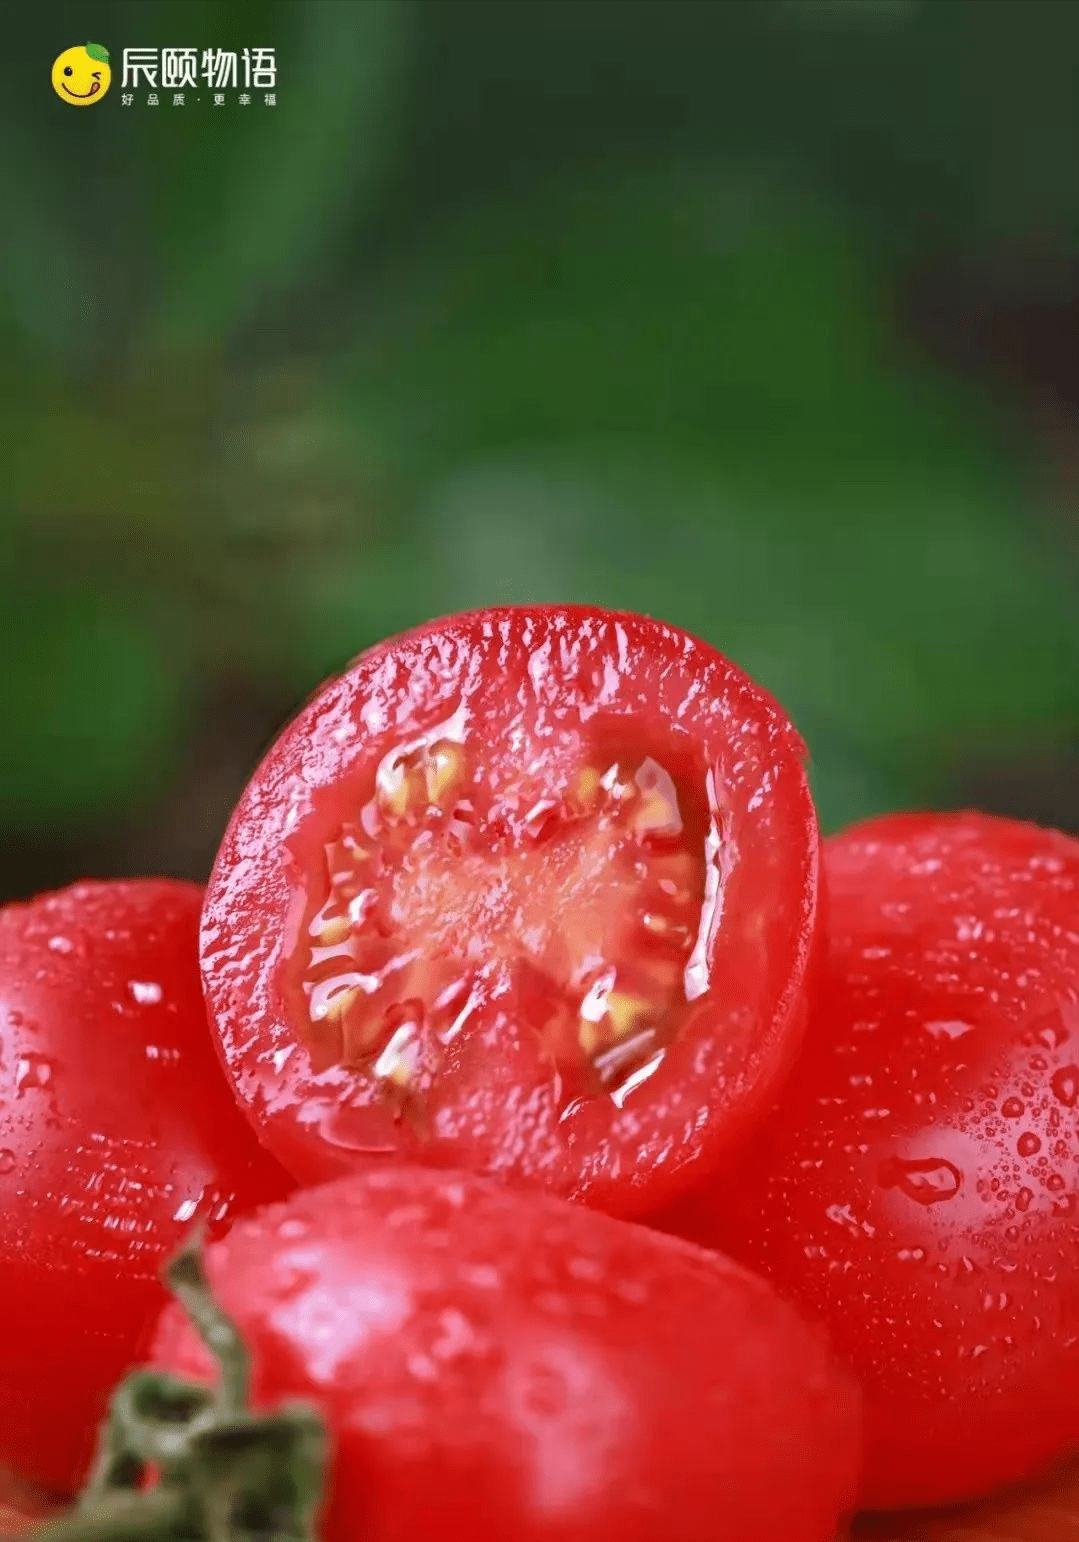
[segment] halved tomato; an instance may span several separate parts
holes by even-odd
[[[265,1141],[301,1180],[319,1181],[387,1155],[487,1171],[629,1214],[679,1191],[745,1129],[791,1064],[803,1030],[805,985],[817,931],[818,832],[798,737],[777,704],[710,646],[646,617],[582,608],[504,609],[447,618],[378,646],[325,686],[274,745],[243,795],[219,854],[203,911],[202,958],[207,996],[236,1093]]]

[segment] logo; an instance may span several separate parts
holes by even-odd
[[[140,102],[153,109],[168,103],[174,108],[209,106],[220,108],[234,104],[245,109],[257,101],[266,107],[276,107],[277,63],[275,47],[250,47],[237,51],[192,47],[123,47],[122,55],[121,103],[126,109]]]
[[[108,51],[100,44],[89,43],[67,49],[56,58],[52,67],[51,77],[53,88],[62,101],[74,107],[87,107],[100,100],[108,91],[111,81],[111,73]]]

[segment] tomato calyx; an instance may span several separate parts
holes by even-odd
[[[286,1542],[316,1542],[315,1523],[324,1493],[328,1441],[320,1415],[303,1404],[289,1405],[269,1414],[254,1413],[247,1407],[250,1378],[249,1356],[238,1329],[213,1298],[204,1270],[199,1236],[172,1260],[164,1277],[219,1367],[216,1389],[151,1370],[134,1371],[117,1389],[100,1432],[97,1455],[87,1486],[74,1509],[33,1533],[36,1542],[249,1542],[268,1535]]]

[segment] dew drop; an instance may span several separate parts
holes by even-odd
[[[0,1148],[0,1175],[7,1175],[13,1171],[16,1165],[16,1157],[14,1152],[9,1148]]]
[[[959,1192],[963,1174],[953,1163],[944,1159],[931,1158],[918,1160],[891,1158],[880,1165],[878,1180],[883,1188],[898,1188],[912,1200],[925,1206],[952,1199]]]
[[[1018,1097],[1009,1097],[1002,1103],[1000,1111],[1002,1116],[1011,1119],[1021,1117],[1025,1111],[1025,1105]]]
[[[1020,1156],[1027,1157],[1035,1155],[1041,1148],[1042,1143],[1040,1137],[1032,1131],[1025,1131],[1017,1140],[1017,1150]]]
[[[1033,1193],[1031,1189],[1027,1187],[1023,1187],[1018,1192],[1016,1196],[1015,1203],[1016,1209],[1022,1213],[1027,1211],[1033,1199]]]
[[[158,982],[133,980],[128,982],[128,988],[132,997],[137,1004],[143,1005],[160,1003],[163,997],[163,991],[161,986]]]
[[[924,1023],[924,1028],[933,1038],[939,1041],[954,1041],[973,1031],[973,1025],[960,1020],[938,1020]]]
[[[27,1091],[48,1089],[52,1083],[53,1071],[52,1063],[44,1056],[29,1053],[19,1059],[16,1066],[15,1084],[17,1097],[22,1097]]]
[[[1073,1107],[1079,1099],[1079,1067],[1072,1064],[1055,1071],[1050,1084],[1053,1092],[1058,1101],[1068,1108]]]

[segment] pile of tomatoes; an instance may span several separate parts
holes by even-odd
[[[86,883],[0,911],[0,1463],[14,1481],[62,1498],[80,1486],[112,1386],[139,1361],[208,1379],[208,1353],[160,1283],[161,1266],[200,1220],[209,1227],[208,1274],[254,1354],[256,1404],[303,1396],[321,1409],[334,1443],[324,1542],[832,1542],[853,1511],[949,1504],[1040,1473],[1079,1442],[1079,843],[1049,830],[975,814],[895,814],[820,841],[801,742],[779,705],[720,654],[677,629],[636,615],[557,607],[489,610],[439,621],[373,648],[320,690],[269,750],[235,809],[206,891],[171,879]]]

